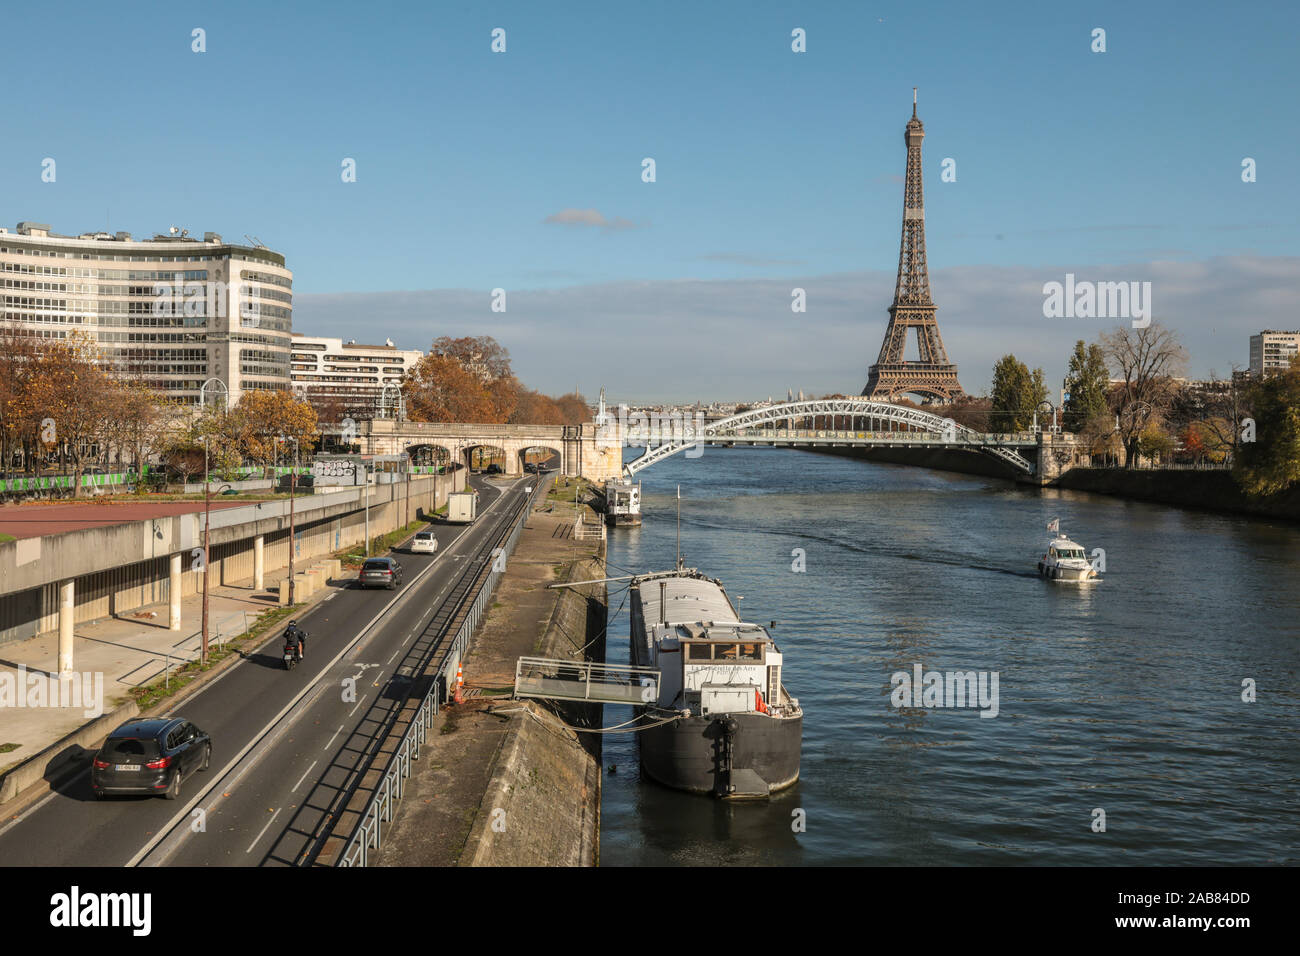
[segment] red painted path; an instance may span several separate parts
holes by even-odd
[[[28,538],[98,527],[103,527],[162,517],[167,517],[204,511],[203,501],[174,501],[167,502],[35,503],[0,507],[0,532],[18,538]],[[212,511],[248,505],[249,501],[223,502],[214,499],[211,505]]]

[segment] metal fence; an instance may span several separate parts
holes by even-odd
[[[396,802],[402,797],[405,779],[410,776],[412,761],[417,759],[429,729],[439,711],[444,688],[450,689],[455,677],[448,670],[461,659],[477,626],[487,609],[500,578],[505,572],[505,558],[512,554],[542,483],[538,483],[538,489],[527,497],[523,509],[493,560],[492,569],[465,617],[424,699],[386,768],[374,794],[361,814],[361,820],[335,865],[342,867],[367,866],[369,850],[381,848],[383,825],[392,821]]]
[[[534,657],[521,657],[516,661],[515,696],[607,703],[638,704],[657,700],[661,669],[628,665],[613,665],[569,659],[553,659]]]
[[[592,524],[585,523],[581,514],[574,523],[573,535],[576,540],[606,540],[606,528],[603,520]]]

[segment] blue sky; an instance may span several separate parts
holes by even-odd
[[[795,389],[856,391],[879,348],[898,252],[905,125],[916,85],[925,129],[927,244],[941,326],[968,389],[980,391],[998,354],[1013,350],[1057,375],[1074,338],[1092,338],[1107,325],[1029,326],[1031,342],[1005,334],[1010,311],[1037,308],[1020,293],[965,311],[971,266],[1037,286],[1071,271],[1100,280],[1151,278],[1152,264],[1232,262],[1254,275],[1258,261],[1300,257],[1297,109],[1296,5],[1263,3],[1242,10],[1202,3],[715,3],[42,4],[7,9],[0,50],[6,65],[6,144],[0,152],[0,225],[35,219],[67,234],[108,227],[146,236],[174,224],[235,239],[248,232],[287,256],[295,275],[296,329],[424,347],[438,334],[498,334],[526,381],[549,390],[600,386],[592,366],[616,364],[645,332],[602,321],[608,293],[672,301],[672,315],[638,309],[636,319],[693,342],[702,368],[734,365],[705,392],[688,364],[604,377],[640,397],[749,397]],[[1242,328],[1299,326],[1288,270],[1240,329],[1222,315],[1240,302],[1201,297],[1164,316],[1156,286],[1156,319],[1186,326],[1193,373],[1246,360]],[[819,327],[842,329],[820,367],[813,346],[786,366],[761,348],[771,322],[790,324],[789,286],[807,287],[810,313],[792,318],[813,340]],[[711,315],[730,298],[763,312],[750,293],[771,286],[771,315],[736,311],[702,336],[681,282],[699,282]],[[818,286],[849,275],[872,287],[885,275],[884,300],[818,299]],[[571,321],[581,346],[552,350],[539,329]],[[623,228],[545,222],[588,209]],[[507,317],[488,311],[490,289],[515,293]],[[791,53],[792,28],[806,29],[808,53]],[[507,53],[490,52],[492,28],[506,29]],[[1240,181],[1244,156],[1257,160],[1258,182]],[[57,160],[57,182],[41,183],[42,158]],[[1106,29],[1106,53],[1090,51],[1092,28]],[[343,158],[356,159],[357,183],[340,181]],[[207,53],[191,52],[192,28],[206,30]],[[657,182],[641,182],[642,158],[656,159]],[[941,161],[956,160],[957,181],[940,182]],[[427,292],[393,311],[392,292]],[[541,303],[563,298],[570,313],[546,312]],[[953,340],[980,343],[957,354]]]

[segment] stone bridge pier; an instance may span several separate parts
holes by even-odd
[[[1044,431],[1039,433],[1037,446],[1031,454],[1036,453],[1035,472],[1031,475],[1016,476],[1018,481],[1041,486],[1051,484],[1065,472],[1089,457],[1080,445],[1076,435],[1064,432],[1058,433]]]

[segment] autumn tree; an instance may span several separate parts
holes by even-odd
[[[408,414],[414,421],[443,422],[475,422],[490,423],[496,410],[482,377],[469,371],[460,360],[449,355],[430,354],[425,356],[409,370],[403,382],[403,391],[406,396]]]
[[[109,398],[111,383],[87,337],[80,333],[72,333],[67,340],[50,340],[42,343],[31,358],[27,372],[26,390],[29,420],[39,418],[36,447],[39,454],[57,449],[72,463],[74,495],[81,495],[81,481],[91,446],[104,439],[108,422],[116,412]]]
[[[1101,344],[1108,363],[1121,381],[1118,391],[1118,412],[1120,424],[1120,436],[1127,454],[1126,465],[1136,467],[1141,437],[1149,424],[1157,420],[1171,402],[1177,390],[1174,378],[1185,371],[1188,356],[1172,331],[1158,323],[1154,322],[1143,328],[1117,327],[1114,331],[1101,334]]]
[[[592,419],[592,412],[586,400],[577,391],[554,398],[555,404],[559,411],[563,424],[582,424]]]
[[[107,424],[106,439],[119,449],[119,460],[125,461],[127,456],[121,452],[129,451],[131,460],[139,472],[143,474],[143,464],[162,443],[167,433],[173,429],[178,412],[177,406],[145,383],[137,379],[112,381],[108,398],[115,412]]]
[[[251,389],[243,392],[232,416],[234,434],[245,457],[261,464],[269,464],[275,461],[278,449],[286,449],[295,442],[303,453],[309,453],[317,435],[317,414],[309,402],[297,398],[287,390]]]
[[[39,420],[29,400],[28,384],[35,350],[35,340],[12,325],[0,326],[0,460],[6,470],[17,454],[22,453],[25,464],[30,464],[32,447],[35,434],[34,424]]]
[[[1247,397],[1252,410],[1253,430],[1247,426],[1234,463],[1234,475],[1239,485],[1250,495],[1267,495],[1285,490],[1300,479],[1300,357],[1292,357],[1289,370],[1263,378],[1252,384]]]
[[[557,425],[566,424],[563,415],[554,400],[532,389],[521,388],[515,409],[507,423],[514,424]]]
[[[988,398],[963,394],[954,400],[946,409],[946,416],[961,426],[982,432],[988,431],[990,427],[991,410],[994,403]]]
[[[453,359],[471,374],[479,378],[485,385],[500,379],[514,377],[508,352],[492,336],[465,337],[455,338],[444,336],[432,341],[430,355]]]

